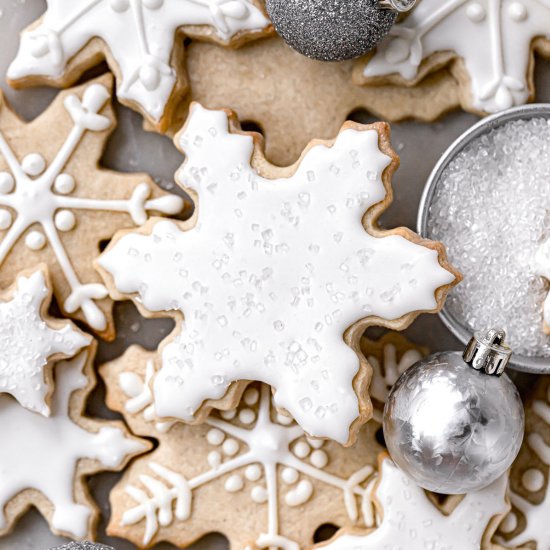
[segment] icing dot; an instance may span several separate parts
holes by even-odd
[[[32,250],[40,250],[45,246],[46,242],[46,238],[42,232],[38,231],[32,231],[27,234],[25,239],[25,243],[28,248]]]
[[[511,511],[504,519],[499,526],[499,530],[506,534],[511,533],[516,530],[518,525],[517,516]]]
[[[242,490],[244,486],[244,481],[240,475],[235,474],[229,477],[226,481],[224,485],[226,491],[233,493],[233,492],[237,492]]]
[[[33,176],[37,176],[41,174],[44,170],[46,166],[46,162],[43,156],[37,153],[32,153],[25,156],[22,161],[21,166],[24,172],[28,175]]]
[[[324,451],[320,450],[315,450],[311,455],[310,460],[312,465],[320,469],[324,468],[328,463],[328,456]]]
[[[5,194],[9,193],[13,190],[14,186],[14,178],[10,173],[6,172],[0,172],[0,193]]]
[[[527,19],[528,13],[525,5],[520,2],[513,2],[508,8],[510,16],[515,21],[519,22],[523,21]]]
[[[313,487],[312,483],[308,480],[302,480],[295,489],[288,492],[285,497],[285,501],[288,505],[293,507],[302,505],[308,501],[311,497],[313,493]]]
[[[223,444],[222,449],[225,455],[230,456],[230,457],[236,455],[239,450],[239,444],[236,440],[232,439],[227,439]]]
[[[239,412],[239,419],[242,423],[247,424],[251,424],[255,421],[256,417],[255,412],[250,409],[244,409]]]
[[[139,71],[139,78],[145,88],[149,91],[153,91],[157,89],[160,84],[160,80],[161,76],[159,71],[154,67],[150,65],[143,65]]]
[[[305,458],[310,454],[311,450],[310,446],[304,441],[300,441],[295,444],[295,445],[293,449],[294,454],[299,458]]]
[[[291,417],[284,415],[278,412],[276,418],[278,423],[284,426],[287,426],[293,423],[293,419]]]
[[[225,438],[225,434],[220,430],[215,428],[208,431],[207,436],[207,440],[210,445],[218,446],[222,444]]]
[[[261,467],[257,464],[252,464],[247,467],[245,471],[245,477],[250,481],[257,481],[261,478],[262,474],[262,472]]]
[[[485,19],[486,15],[485,10],[482,5],[477,2],[473,2],[466,8],[466,14],[469,19],[473,22],[477,23],[481,22]]]
[[[61,231],[67,232],[72,230],[76,226],[76,221],[75,217],[73,213],[67,210],[62,210],[57,212],[54,219],[55,226]]]
[[[225,420],[231,420],[235,418],[237,414],[237,411],[234,409],[227,411],[222,411],[220,412],[220,416]]]
[[[129,1],[127,0],[110,0],[109,2],[110,6],[114,11],[119,13],[123,12],[127,10],[129,6]]]
[[[525,488],[526,489],[531,492],[536,492],[540,490],[544,486],[545,480],[544,476],[542,472],[536,469],[528,469],[523,473],[522,478],[522,483]]]
[[[0,230],[4,230],[9,228],[11,225],[12,221],[12,217],[11,212],[5,209],[0,209]]]
[[[285,483],[289,485],[295,484],[298,480],[299,476],[299,473],[294,468],[290,468],[288,467],[283,469],[282,474],[282,478]]]
[[[251,497],[254,502],[260,504],[264,503],[267,501],[268,497],[267,491],[264,487],[260,486],[257,486],[252,489],[251,493]]]
[[[76,185],[74,179],[71,175],[67,174],[61,174],[56,177],[54,184],[54,189],[57,193],[62,194],[68,194],[74,191]]]
[[[325,442],[325,441],[319,439],[315,439],[307,438],[307,441],[310,446],[315,449],[319,449],[322,448]]]
[[[243,398],[244,401],[246,405],[250,406],[254,405],[258,402],[259,398],[259,391],[255,388],[248,388],[245,392]]]
[[[207,459],[208,464],[213,468],[217,468],[221,465],[222,461],[222,459],[221,454],[217,451],[213,451],[208,454]]]

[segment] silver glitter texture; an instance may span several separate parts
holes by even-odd
[[[524,410],[518,391],[505,373],[499,377],[485,374],[467,365],[459,352],[438,353],[419,362],[403,374],[392,389],[384,411],[384,434],[387,447],[394,462],[421,487],[442,494],[459,494],[479,490],[489,485],[507,471],[518,454],[522,442],[524,429]]]
[[[378,7],[378,0],[267,0],[266,9],[278,34],[295,50],[311,58],[326,61],[337,61],[359,57],[375,48],[390,30],[397,16],[396,12]]]
[[[50,550],[115,550],[113,547],[91,542],[85,541],[80,542],[71,542],[65,545],[53,548],[50,548]]]

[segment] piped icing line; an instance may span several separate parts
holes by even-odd
[[[166,539],[177,545],[185,544],[184,540],[165,535],[162,528],[168,528],[168,533],[185,532],[187,521],[193,526],[202,521],[194,516],[195,500],[205,496],[196,492],[216,482],[221,499],[224,493],[236,495],[247,490],[250,496],[250,513],[256,515],[255,506],[261,506],[265,515],[265,531],[256,535],[255,547],[265,548],[275,546],[289,550],[297,550],[302,545],[285,534],[280,519],[284,508],[299,509],[312,500],[319,485],[335,488],[341,496],[341,506],[350,524],[371,525],[372,517],[370,490],[375,469],[366,455],[362,466],[346,477],[332,465],[334,449],[321,440],[312,440],[289,418],[276,413],[269,387],[265,385],[248,387],[238,408],[209,416],[205,426],[159,426],[155,419],[153,397],[147,387],[151,366],[150,360],[143,359],[137,368],[139,359],[132,355],[124,359],[122,368],[106,365],[100,369],[110,389],[108,400],[115,396],[116,408],[121,410],[134,431],[155,436],[159,439],[159,449],[152,457],[143,457],[136,466],[136,474],[131,470],[118,487],[130,498],[111,498],[117,530],[108,529],[111,534],[124,537],[125,528],[139,529],[140,544],[147,546]],[[196,441],[190,464],[184,450],[190,441]],[[181,456],[182,461],[170,463],[168,457]],[[191,469],[195,473],[188,477],[184,471]],[[319,526],[312,525],[312,532]]]
[[[73,323],[49,318],[47,313],[51,298],[51,288],[46,266],[41,266],[38,270],[19,274],[12,288],[0,294],[0,394],[5,393],[12,395],[23,407],[46,416],[50,415],[49,399],[53,391],[53,383],[51,370],[57,360],[72,357],[91,342],[91,337],[78,330]]]
[[[425,550],[429,548],[454,548],[462,550],[485,550],[484,541],[489,540],[496,527],[496,519],[502,517],[509,509],[506,494],[508,483],[508,475],[503,476],[483,491],[467,494],[449,515],[446,515],[431,502],[426,493],[396,467],[388,457],[382,460],[378,485],[375,491],[375,498],[380,508],[381,520],[377,528],[364,534],[350,533],[343,530],[328,542],[315,547],[327,550],[348,550],[353,547],[363,550],[380,550],[384,548],[405,548],[409,550]]]
[[[420,311],[435,311],[457,275],[440,264],[445,255],[439,245],[422,241],[403,229],[388,233],[374,228],[366,231],[362,221],[368,217],[371,223],[388,202],[386,186],[395,165],[390,155],[380,149],[386,127],[347,124],[331,146],[317,142],[307,150],[291,176],[267,180],[250,162],[261,163],[252,136],[229,130],[228,112],[208,110],[194,103],[187,124],[175,141],[188,158],[175,179],[197,199],[198,205],[194,228],[171,221],[154,221],[140,230],[121,233],[100,257],[96,265],[117,296],[131,295],[147,315],[169,312],[181,321],[175,332],[161,347],[160,368],[151,382],[158,416],[192,422],[205,401],[222,399],[234,381],[259,380],[275,388],[275,405],[289,412],[309,435],[348,442],[352,425],[368,418],[354,390],[360,371],[360,360],[341,336],[356,322],[396,326],[407,321]]]
[[[535,542],[537,550],[541,549],[550,548],[550,531],[548,525],[548,519],[550,515],[550,489],[548,483],[548,477],[550,473],[550,444],[546,442],[543,434],[534,430],[527,434],[524,445],[528,452],[536,457],[539,462],[539,466],[533,466],[523,470],[520,479],[522,489],[528,495],[532,495],[529,500],[514,491],[510,491],[510,499],[513,505],[513,509],[501,525],[500,530],[503,534],[513,533],[518,527],[517,510],[525,517],[525,527],[513,537],[506,540],[505,544],[517,547],[522,547],[530,542]],[[542,422],[545,429],[550,433],[550,384],[545,382],[547,386],[540,399],[534,399],[528,411],[528,425],[530,425],[529,416],[533,415],[537,422]],[[543,499],[539,498],[543,490]]]
[[[8,78],[15,83],[32,77],[59,80],[71,69],[71,60],[85,49],[91,39],[98,38],[104,42],[108,52],[107,57],[114,71],[121,76],[117,96],[124,101],[138,104],[147,116],[155,122],[159,123],[178,81],[177,67],[173,65],[174,42],[178,28],[209,26],[210,32],[201,34],[226,44],[246,33],[259,33],[269,28],[270,22],[260,9],[251,0],[82,0],[78,2],[71,0],[48,0],[46,12],[38,23],[23,32],[17,55],[8,68]]]
[[[366,82],[384,76],[397,76],[414,83],[423,77],[430,68],[429,57],[439,56],[436,66],[441,67],[442,62],[457,58],[462,62],[453,71],[462,85],[469,89],[468,105],[479,112],[496,112],[527,102],[532,94],[533,66],[531,49],[534,40],[540,37],[549,39],[550,7],[545,0],[423,0],[407,18],[392,28],[389,35],[362,69],[362,75]]]
[[[110,199],[76,196],[72,196],[79,184],[79,174],[70,174],[68,164],[88,134],[104,132],[113,125],[112,119],[105,112],[112,94],[106,85],[111,79],[102,79],[85,87],[81,97],[74,93],[67,94],[62,104],[72,123],[64,141],[48,166],[41,151],[31,152],[19,160],[11,144],[11,137],[0,127],[0,158],[7,164],[7,169],[0,172],[0,229],[3,233],[0,239],[0,268],[6,263],[19,241],[23,241],[31,255],[47,246],[51,247],[57,263],[70,290],[70,294],[60,304],[67,314],[80,314],[91,328],[102,333],[108,329],[108,318],[96,303],[109,295],[103,284],[82,282],[75,268],[75,262],[61,234],[79,231],[75,212],[99,212],[126,213],[136,225],[144,223],[153,212],[163,214],[176,214],[184,207],[183,199],[173,194],[151,199],[152,189],[148,182],[136,184],[130,197],[122,199]]]
[[[121,423],[100,421],[79,416],[92,385],[92,350],[79,353],[75,358],[58,363],[56,370],[56,387],[52,401],[51,414],[49,418],[38,415],[23,408],[7,396],[0,394],[0,420],[4,442],[0,456],[0,534],[7,533],[29,504],[24,498],[13,499],[25,494],[28,490],[38,491],[40,496],[30,495],[30,502],[39,508],[47,518],[53,530],[57,533],[79,539],[92,536],[92,527],[97,519],[97,511],[87,494],[83,486],[85,476],[104,470],[119,470],[134,456],[149,449],[148,443],[129,436]]]

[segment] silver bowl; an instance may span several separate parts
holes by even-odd
[[[451,161],[466,147],[475,139],[508,122],[518,120],[540,117],[550,119],[550,104],[533,104],[513,108],[485,118],[473,126],[460,136],[447,150],[439,160],[428,179],[422,195],[417,222],[418,232],[424,237],[428,237],[428,225],[429,209],[437,185],[443,172]],[[510,364],[510,368],[520,371],[538,374],[550,374],[550,358],[514,354]],[[471,330],[459,322],[448,310],[445,306],[440,313],[440,317],[448,329],[463,343],[467,344],[471,337]]]

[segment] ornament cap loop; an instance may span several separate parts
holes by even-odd
[[[413,9],[417,2],[417,0],[378,0],[378,4],[380,8],[385,9],[391,10],[398,13],[404,13],[408,12]]]
[[[505,331],[501,329],[491,329],[486,332],[476,332],[468,344],[463,354],[463,358],[466,363],[473,368],[489,375],[500,376],[504,371],[512,355],[512,350],[504,342],[506,335]]]

